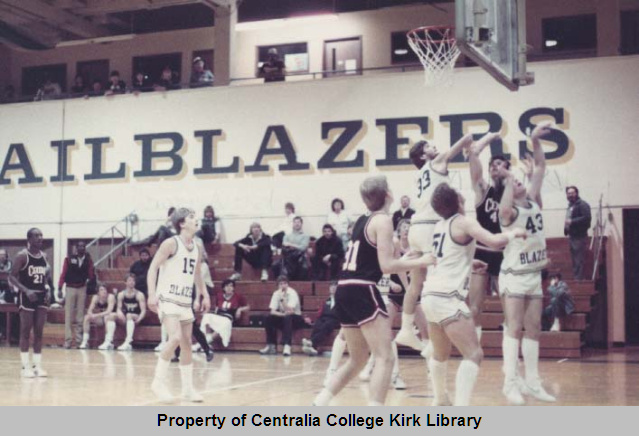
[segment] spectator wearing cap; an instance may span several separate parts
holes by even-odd
[[[259,69],[259,77],[264,78],[265,83],[274,82],[285,81],[286,69],[284,62],[280,58],[276,48],[270,48],[268,51],[268,57],[267,61],[262,64]]]
[[[109,80],[105,94],[107,96],[118,94],[124,94],[126,91],[126,86],[125,82],[120,79],[120,75],[117,70],[113,70],[110,75]]]
[[[197,57],[193,59],[191,76],[190,79],[190,84],[191,88],[204,87],[209,86],[213,86],[214,81],[214,77],[213,73],[209,69],[205,69],[205,65],[204,61],[201,57]]]
[[[340,328],[340,323],[335,312],[335,294],[337,287],[337,281],[332,281],[329,288],[330,296],[319,310],[318,317],[313,326],[310,340],[306,338],[302,339],[303,348],[302,349],[304,353],[310,356],[314,356],[318,354],[317,348],[319,344],[323,343],[335,330]]]

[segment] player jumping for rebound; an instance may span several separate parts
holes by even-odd
[[[439,153],[436,147],[426,141],[419,141],[410,150],[410,158],[417,169],[416,176],[416,199],[415,204],[416,212],[411,218],[411,224],[408,237],[411,252],[419,254],[430,252],[432,248],[432,236],[434,227],[440,218],[432,208],[430,200],[435,188],[442,183],[450,183],[448,173],[448,165],[450,161],[471,144],[473,140],[471,134],[467,134],[454,144],[448,151]],[[426,268],[421,268],[410,271],[410,284],[404,299],[401,328],[394,340],[399,344],[409,346],[417,350],[427,350],[414,332],[415,309],[426,275]]]
[[[507,327],[503,343],[503,354],[505,379],[503,393],[511,404],[524,405],[523,393],[540,400],[550,402],[556,401],[554,397],[546,392],[542,386],[538,371],[539,351],[539,339],[541,328],[541,317],[543,300],[541,273],[547,263],[546,244],[543,219],[541,212],[541,189],[545,173],[545,156],[539,139],[551,131],[550,123],[541,123],[531,133],[534,165],[528,189],[503,166],[501,170],[505,188],[500,202],[499,215],[502,230],[524,229],[527,233],[527,239],[514,241],[505,248],[499,278],[499,289],[504,305],[505,319]],[[517,364],[522,330],[524,330],[521,346],[525,369],[525,386],[520,386],[517,379]]]
[[[147,275],[148,295],[148,305],[151,310],[157,313],[168,334],[168,341],[159,356],[151,389],[162,402],[174,401],[166,382],[170,362],[175,350],[179,345],[183,351],[180,366],[182,386],[182,398],[188,401],[197,402],[203,401],[203,397],[193,389],[193,373],[191,339],[192,335],[192,324],[195,320],[193,309],[200,310],[200,299],[202,308],[206,313],[210,307],[210,299],[199,271],[202,253],[195,241],[194,236],[198,228],[198,223],[193,210],[186,208],[178,208],[170,218],[178,235],[164,241],[160,246],[152,261]],[[193,292],[198,292],[194,300]]]

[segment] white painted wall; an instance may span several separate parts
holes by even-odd
[[[35,173],[46,180],[38,186],[17,184],[22,172],[11,172],[12,184],[0,186],[4,207],[0,219],[0,239],[22,238],[32,224],[41,227],[47,237],[55,238],[56,258],[62,258],[67,238],[95,237],[113,222],[135,209],[143,220],[142,235],[152,232],[163,219],[169,205],[190,205],[200,212],[206,204],[213,204],[224,225],[225,240],[232,241],[246,233],[250,222],[258,219],[269,233],[280,222],[284,202],[293,201],[306,221],[307,231],[318,236],[333,197],[339,196],[345,201],[348,212],[355,215],[365,211],[356,188],[366,175],[382,172],[388,177],[397,199],[403,194],[414,194],[411,167],[376,168],[375,160],[384,157],[385,133],[374,124],[377,119],[428,115],[432,121],[430,138],[442,149],[450,147],[449,126],[438,121],[442,115],[496,111],[504,120],[503,136],[507,149],[517,155],[517,143],[524,138],[517,125],[522,112],[534,107],[564,108],[568,116],[561,128],[571,140],[571,152],[563,158],[549,163],[549,172],[544,188],[546,236],[561,236],[566,203],[563,189],[567,183],[579,186],[583,197],[594,206],[601,193],[613,213],[609,250],[610,304],[614,322],[610,335],[613,341],[623,341],[623,241],[620,206],[639,205],[636,166],[639,156],[634,133],[639,109],[638,56],[537,63],[532,66],[538,83],[511,94],[480,69],[458,70],[453,88],[424,89],[421,72],[260,86],[224,87],[93,99],[43,102],[0,106],[0,162],[4,162],[10,144],[25,143]],[[310,171],[286,172],[277,169],[284,160],[276,156],[265,160],[272,169],[268,174],[244,172],[212,177],[193,176],[193,169],[201,165],[201,142],[194,137],[195,130],[223,129],[217,156],[220,166],[230,164],[234,156],[240,157],[242,167],[253,164],[268,125],[285,125],[300,162],[311,163]],[[178,176],[143,180],[132,175],[141,166],[141,146],[133,140],[136,134],[178,132],[186,142],[182,154],[187,168]],[[343,159],[352,159],[357,149],[366,151],[368,163],[367,170],[317,170],[317,162],[331,143],[321,139],[321,126],[324,121],[364,120],[365,128],[355,148]],[[106,151],[105,170],[113,171],[124,161],[128,172],[127,179],[107,182],[86,182],[81,175],[91,171],[91,155],[84,139],[105,136],[112,138],[112,146]],[[61,185],[48,181],[57,171],[56,155],[49,142],[61,139],[74,139],[77,144],[70,157],[70,171],[77,181]],[[467,165],[461,164],[452,169],[454,184],[472,199]],[[402,133],[412,141],[420,137],[418,130],[407,128]],[[467,129],[476,133],[485,131],[486,126],[476,122]],[[401,151],[405,157],[407,145]]]

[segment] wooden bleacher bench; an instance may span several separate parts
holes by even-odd
[[[597,293],[593,281],[572,281],[568,241],[564,238],[550,238],[548,242],[549,256],[552,260],[551,271],[560,270],[571,291],[575,304],[575,312],[562,320],[562,332],[543,332],[540,341],[540,353],[541,357],[572,358],[580,357],[583,344],[583,334],[588,326],[588,318],[591,311],[593,298]],[[244,262],[241,281],[236,282],[236,292],[243,294],[248,300],[251,310],[234,328],[231,343],[227,350],[255,351],[263,347],[266,341],[264,327],[250,327],[249,322],[250,315],[268,315],[270,298],[277,287],[273,277],[266,283],[259,282],[260,272]],[[483,330],[482,345],[486,356],[501,356],[503,310],[498,296],[491,296],[486,299],[482,321]],[[303,314],[314,320],[329,294],[329,282],[291,282],[290,286],[296,290],[300,296]],[[234,247],[230,244],[222,244],[207,250],[216,292],[221,291],[221,282],[232,274]],[[120,256],[115,263],[116,268],[98,270],[99,280],[106,282],[108,289],[123,289],[125,276],[133,262],[139,258],[133,249],[128,256]],[[160,340],[160,326],[156,314],[150,313],[136,330],[134,337],[134,346],[139,347],[155,346]],[[64,311],[59,309],[50,311],[48,324],[45,328],[45,344],[63,345],[64,340]],[[297,330],[293,337],[293,352],[301,352],[301,338],[310,338],[311,328]],[[90,346],[95,347],[103,341],[104,328],[93,328]],[[115,342],[116,346],[124,339],[124,327],[116,330]],[[0,312],[18,311],[14,305],[0,305]],[[320,347],[320,351],[329,349],[336,332]],[[592,255],[585,265],[592,271]],[[392,327],[398,330],[400,323],[399,316]],[[547,288],[548,283],[544,281],[543,288]],[[548,304],[548,296],[543,303]],[[404,353],[409,350],[400,348]]]

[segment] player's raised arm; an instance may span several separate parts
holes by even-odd
[[[489,187],[483,176],[483,167],[479,156],[488,145],[497,138],[499,137],[499,133],[493,132],[489,132],[478,141],[472,144],[469,148],[469,166],[472,186],[475,193],[475,204],[479,204],[482,200]]]
[[[545,155],[541,144],[540,139],[547,135],[551,130],[552,122],[543,122],[536,126],[531,135],[533,150],[534,167],[530,179],[530,185],[528,189],[528,196],[534,201],[541,205],[541,189],[546,169]]]
[[[505,247],[513,238],[525,238],[526,232],[522,229],[517,229],[501,233],[494,234],[481,227],[477,221],[466,217],[461,217],[459,223],[462,227],[462,229],[472,237],[489,247],[495,249],[499,249]]]
[[[434,170],[444,173],[446,172],[448,167],[448,163],[453,159],[466,148],[472,144],[473,140],[472,134],[466,134],[458,141],[448,150],[439,154],[435,158],[432,163]]]
[[[504,190],[499,207],[499,214],[500,220],[504,226],[510,225],[515,218],[516,211],[514,208],[514,186],[517,182],[511,172],[504,168],[501,169],[503,178]]]
[[[174,238],[169,238],[162,243],[154,256],[148,271],[147,276],[148,302],[148,306],[151,311],[157,312],[158,298],[156,292],[156,286],[159,268],[166,260],[176,252],[177,248],[177,243]]]

